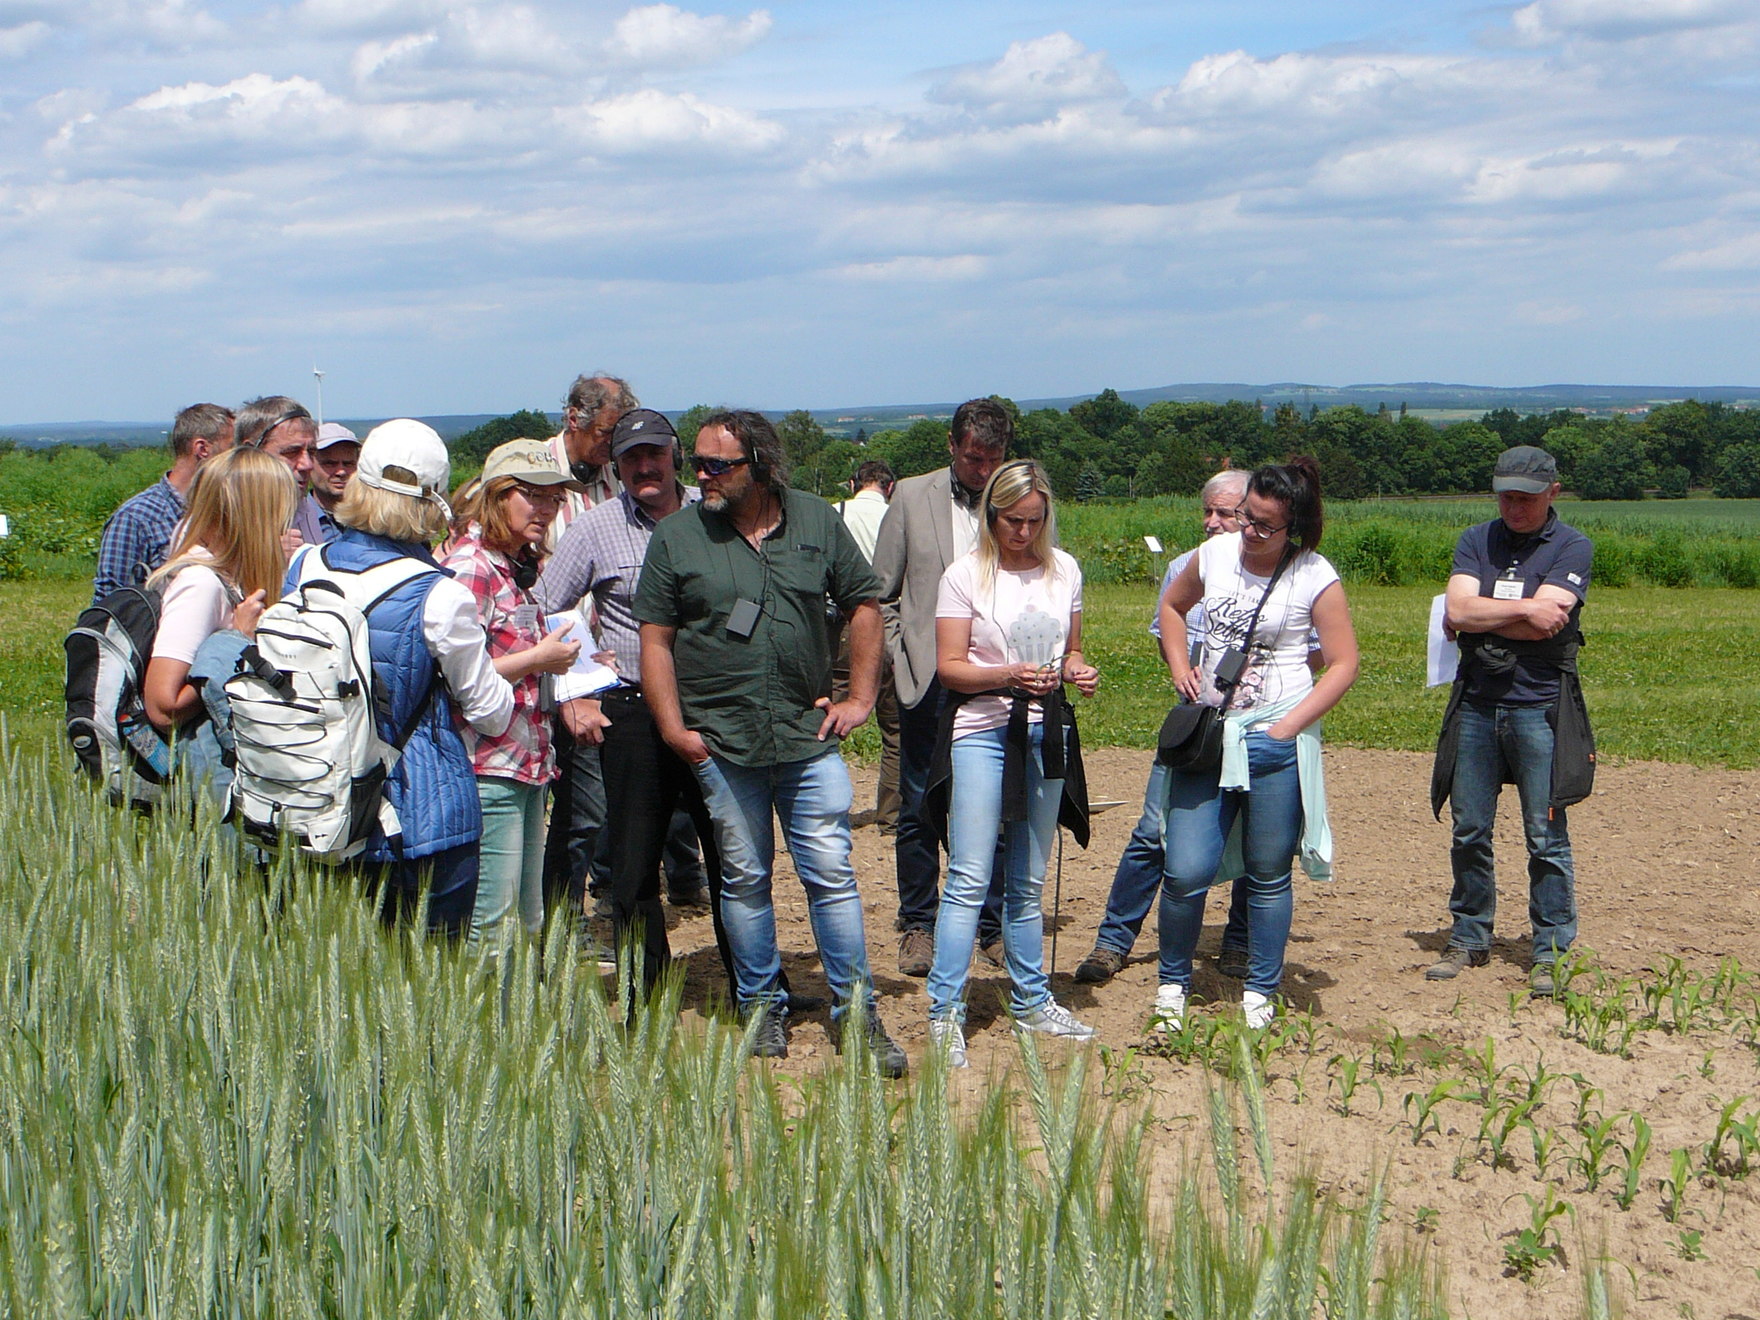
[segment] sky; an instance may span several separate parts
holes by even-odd
[[[576,372],[611,370],[662,409],[708,403],[783,409],[1070,395],[1187,382],[1752,385],[1760,284],[1760,8],[1753,0],[1542,0],[1510,6],[1410,0],[1122,0],[1096,7],[1045,0],[778,0],[751,5],[434,0],[0,0],[0,422],[164,419],[186,403],[284,392],[314,403],[314,366],[332,417],[555,410]]]

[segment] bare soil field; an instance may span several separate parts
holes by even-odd
[[[1353,1201],[1385,1169],[1393,1225],[1412,1230],[1444,1266],[1453,1313],[1493,1320],[1576,1312],[1583,1255],[1604,1256],[1630,1316],[1760,1319],[1760,1149],[1753,1176],[1725,1150],[1721,1165],[1703,1155],[1729,1102],[1737,1119],[1760,1112],[1760,1062],[1752,1019],[1670,1014],[1631,1033],[1626,1056],[1589,1049],[1559,1004],[1528,999],[1525,860],[1511,788],[1499,822],[1503,906],[1491,964],[1440,984],[1421,979],[1447,939],[1448,833],[1428,812],[1429,758],[1417,754],[1341,748],[1326,752],[1338,879],[1318,886],[1297,875],[1295,920],[1284,992],[1300,1029],[1268,1055],[1270,1122],[1281,1176],[1305,1167]],[[1760,774],[1638,762],[1601,767],[1596,796],[1571,811],[1582,936],[1608,977],[1642,977],[1678,957],[1690,973],[1712,974],[1727,957],[1760,971]],[[1171,1188],[1182,1159],[1205,1137],[1205,1064],[1139,1051],[1156,982],[1154,914],[1126,969],[1103,987],[1075,986],[1068,975],[1091,946],[1119,854],[1138,816],[1149,753],[1101,748],[1086,754],[1092,799],[1123,804],[1096,817],[1091,848],[1064,848],[1054,992],[1100,1033],[1105,1091],[1127,1111],[1149,1113],[1159,1174]],[[923,982],[897,974],[891,841],[869,824],[855,830],[856,864],[866,898],[868,941],[884,1019],[917,1066],[928,1040]],[[970,990],[971,1068],[949,1083],[974,1095],[1004,1084],[1019,1058],[1005,1010],[1006,978],[978,961]],[[825,993],[799,885],[780,856],[776,889],[784,960],[797,991]],[[687,960],[686,1013],[695,1013],[725,988],[706,915],[678,921],[673,950]],[[1225,1015],[1241,991],[1213,967],[1227,895],[1212,895],[1194,991]],[[1627,1209],[1618,1200],[1636,1130],[1629,1118],[1611,1123],[1606,1161],[1592,1174],[1589,1159],[1596,1120],[1636,1113],[1652,1131]],[[813,1073],[833,1056],[823,1012],[794,1022],[787,1070]],[[1519,1272],[1509,1256],[1549,1195],[1570,1206],[1547,1226],[1558,1252]],[[856,768],[858,806],[872,803],[873,771]],[[1458,1082],[1423,1118],[1421,1101],[1449,1078]],[[1746,982],[1723,1002],[1753,1004],[1760,986]],[[1359,1064],[1354,1092],[1346,1082],[1347,1059]],[[1689,1152],[1684,1172],[1671,1152]]]

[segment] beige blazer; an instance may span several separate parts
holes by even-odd
[[[898,483],[879,533],[872,564],[881,582],[881,603],[901,707],[913,707],[920,702],[936,673],[935,616],[940,579],[954,557],[950,468],[942,468]]]

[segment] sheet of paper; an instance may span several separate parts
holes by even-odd
[[[1445,609],[1445,595],[1438,595],[1432,600],[1428,634],[1427,687],[1453,682],[1458,668],[1459,652],[1458,645],[1447,637],[1444,629]]]
[[[618,684],[619,676],[615,670],[593,659],[594,640],[579,611],[559,611],[545,615],[548,631],[554,631],[565,624],[574,625],[567,638],[582,641],[582,649],[568,673],[555,676],[554,695],[558,702],[596,695]]]

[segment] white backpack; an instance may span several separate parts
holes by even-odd
[[[234,818],[248,835],[270,846],[286,836],[319,860],[339,863],[360,854],[376,823],[394,841],[402,832],[395,812],[383,794],[383,785],[413,730],[414,719],[393,746],[380,738],[374,713],[384,698],[375,692],[366,615],[395,590],[435,569],[411,558],[399,558],[358,573],[331,570],[321,547],[312,547],[296,560],[298,586],[262,613],[253,642],[224,686],[230,705],[237,768],[232,789]]]

